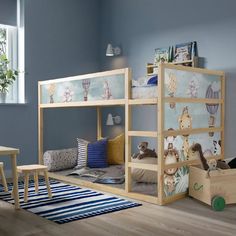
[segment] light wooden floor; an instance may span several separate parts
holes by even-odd
[[[214,212],[207,206],[189,198],[185,198],[167,206],[160,206],[144,203],[143,206],[108,214],[60,225],[53,223],[24,210],[15,211],[12,205],[11,205],[0,200],[0,236],[44,236],[48,235],[53,236],[89,236],[100,235],[104,236],[111,235],[133,236],[134,235],[147,236],[156,235],[154,236],[192,235],[211,236],[236,235],[236,205],[229,206],[222,212]]]

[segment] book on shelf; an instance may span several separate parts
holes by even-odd
[[[156,48],[155,50],[154,65],[157,66],[160,62],[165,63],[165,62],[169,62],[171,58],[170,57],[171,51],[171,47],[164,47],[162,48]]]
[[[181,63],[182,62],[189,61],[193,60],[193,57],[196,56],[196,43],[195,41],[193,42],[183,43],[175,45],[174,54],[174,58],[173,62]]]
[[[97,170],[97,169],[95,170],[85,167],[80,169],[75,170],[69,174],[67,175],[75,175],[81,177],[86,177],[97,178],[105,174],[106,172],[102,170]]]

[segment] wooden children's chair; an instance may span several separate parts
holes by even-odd
[[[4,171],[4,167],[3,169],[4,165],[3,162],[0,162],[0,173],[2,181],[2,183],[4,187],[4,191],[7,192],[8,192],[8,188],[5,176]]]
[[[24,202],[27,202],[28,200],[28,192],[29,176],[32,172],[34,174],[35,190],[36,193],[38,193],[38,175],[41,171],[42,172],[44,173],[45,181],[47,188],[49,198],[53,197],[52,196],[50,185],[48,177],[48,170],[47,166],[41,165],[25,165],[23,166],[17,166],[17,172],[20,173],[24,174]]]

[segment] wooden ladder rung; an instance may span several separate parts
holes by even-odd
[[[128,131],[128,136],[132,136],[143,137],[157,137],[157,132],[155,131]]]
[[[129,105],[156,105],[158,100],[156,99],[158,98],[152,98],[148,99],[131,99],[128,101]]]
[[[128,162],[128,167],[136,168],[139,169],[143,169],[147,170],[156,171],[158,170],[158,165],[156,164],[148,164],[142,163]]]

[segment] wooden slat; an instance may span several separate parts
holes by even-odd
[[[223,155],[224,157],[225,149],[225,131],[224,127],[226,126],[224,126],[225,120],[225,103],[222,103],[220,109],[221,107],[221,122],[220,120],[221,127],[223,127],[221,134],[221,155]],[[225,76],[224,74],[221,78],[221,97],[224,102],[225,100]]]
[[[164,72],[164,68],[162,64],[161,63],[159,68],[158,75],[158,104],[159,104],[157,108],[157,118],[158,137],[157,141],[158,153],[158,169],[157,176],[158,202],[161,205],[163,205],[164,197],[164,147],[164,137],[163,133],[164,129],[164,115],[165,117],[164,111],[165,113],[164,104],[164,86],[165,82],[164,79],[165,74]]]
[[[128,68],[123,68],[125,69],[121,69],[106,71],[102,72],[92,73],[88,74],[80,75],[69,77],[62,78],[49,80],[43,81],[39,81],[39,84],[42,85],[54,83],[65,82],[77,80],[88,79],[92,79],[102,77],[116,75],[121,74],[125,74],[125,73]]]
[[[171,168],[177,168],[188,165],[188,166],[191,165],[197,165],[201,163],[200,160],[201,159],[193,159],[195,160],[191,160],[181,161],[176,163],[170,164],[168,164],[163,167],[165,170]],[[223,156],[221,155],[217,155],[213,156],[210,156],[206,158],[207,160],[212,159],[217,159],[215,160],[223,159]]]
[[[128,167],[136,168],[139,169],[143,169],[148,170],[157,171],[158,165],[156,164],[148,164],[142,163],[128,162]]]
[[[102,123],[101,112],[101,108],[99,107],[97,107],[97,140],[101,139],[102,135]]]
[[[157,137],[157,132],[153,131],[128,131],[128,135],[130,136],[143,137]]]
[[[95,106],[93,107],[100,106],[110,106],[121,105],[125,105],[125,99],[115,99],[111,100],[107,100],[91,101],[89,101],[74,102],[62,103],[57,103],[41,104],[39,105],[41,109],[42,108],[51,108],[68,107],[90,107]]]
[[[172,131],[170,130],[166,130],[164,131],[164,135],[165,137],[172,136],[184,135],[195,134],[203,133],[214,132],[220,132],[224,129],[220,127],[215,127],[213,128],[200,128],[192,129],[176,130]]]
[[[209,70],[200,68],[184,66],[180,65],[175,65],[168,63],[162,63],[162,66],[164,66],[164,68],[169,69],[179,70],[183,71],[187,71],[195,73],[205,74],[219,76],[224,76],[225,73],[223,71],[213,70]]]
[[[169,97],[164,98],[165,102],[169,103],[173,102],[178,103],[200,103],[217,104],[222,104],[224,102],[223,99],[214,99],[198,98],[187,98],[173,97],[175,98]]]
[[[128,101],[129,105],[156,105],[157,103],[157,98],[151,98],[149,99],[131,99]]]
[[[155,196],[148,195],[134,192],[129,192],[128,197],[131,198],[146,202],[152,203],[153,204],[157,204],[158,202],[158,198]]]
[[[172,196],[166,197],[164,199],[164,205],[175,201],[186,197],[187,195],[187,193],[185,192],[183,193],[179,193]]]
[[[131,129],[132,125],[131,126],[132,118],[131,109],[128,103],[129,100],[131,96],[131,78],[132,78],[131,74],[131,70],[127,70],[125,76],[125,96],[126,100],[125,107],[125,189],[126,193],[129,193],[131,190],[131,185],[132,181],[131,174],[131,168],[129,168],[128,164],[131,160],[131,138],[128,134],[128,131]]]

